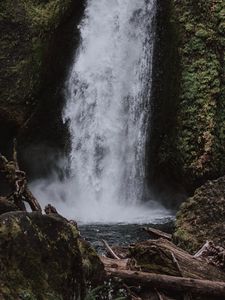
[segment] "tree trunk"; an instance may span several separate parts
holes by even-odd
[[[196,258],[191,255],[185,251],[179,248],[171,242],[162,238],[157,240],[151,240],[136,244],[136,245],[130,248],[131,257],[135,259],[137,264],[142,272],[149,272],[168,275],[175,276],[180,276],[189,278],[202,279],[214,280],[221,281],[225,281],[225,273],[218,268],[208,263],[208,260],[204,258]]]
[[[107,268],[107,275],[111,277],[118,277],[122,279],[129,284],[139,285],[147,287],[153,287],[159,289],[178,292],[183,294],[188,292],[197,295],[203,295],[217,297],[220,299],[225,299],[225,282],[211,281],[207,280],[203,280],[188,278],[184,278],[172,276],[150,273],[142,272],[127,270],[120,270],[113,268]]]

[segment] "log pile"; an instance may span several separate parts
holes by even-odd
[[[109,278],[120,278],[129,287],[141,287],[141,291],[130,298],[135,299],[202,299],[225,299],[225,274],[223,270],[223,262],[224,257],[222,254],[225,250],[220,247],[216,247],[212,242],[207,242],[200,251],[193,256],[176,246],[167,238],[161,238],[165,233],[157,231],[159,239],[145,241],[129,247],[129,254],[124,258],[117,254],[114,247],[113,249],[104,241],[109,258],[101,256],[101,260],[105,267],[106,273]]]

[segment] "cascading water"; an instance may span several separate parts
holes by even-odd
[[[146,130],[150,115],[150,103],[152,68],[152,62],[154,43],[154,20],[156,12],[156,0],[87,0],[85,15],[80,25],[81,39],[81,44],[75,55],[66,85],[66,106],[64,112],[64,119],[68,121],[71,139],[70,166],[70,174],[68,179],[60,185],[64,190],[64,197],[69,208],[69,215],[85,222],[111,222],[116,221],[121,222],[147,220],[164,215],[165,211],[152,202],[148,202],[148,206],[142,201],[144,196]]]

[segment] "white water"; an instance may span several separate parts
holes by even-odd
[[[61,183],[54,180],[46,186],[46,182],[34,185],[34,192],[38,193],[39,198],[48,197],[54,198],[53,204],[58,199],[57,207],[66,215],[84,222],[142,222],[151,221],[165,216],[167,212],[151,201],[146,205],[142,202],[144,195],[146,130],[150,115],[149,102],[151,91],[152,60],[154,45],[154,19],[156,11],[156,0],[88,0],[84,18],[80,26],[81,38],[81,44],[75,55],[73,64],[66,85],[66,107],[64,111],[64,119],[69,122],[69,126],[71,137],[71,150],[69,159],[70,169],[70,175],[66,182]]]

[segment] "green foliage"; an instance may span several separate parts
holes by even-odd
[[[109,280],[104,282],[104,285],[99,286],[93,289],[89,289],[89,290],[84,300],[106,300],[110,299],[115,300],[125,300],[130,299],[127,292],[124,288],[120,281],[114,280]]]
[[[224,137],[225,125],[224,62],[224,54],[225,37],[224,33],[225,11],[225,2],[221,0],[202,0],[198,1],[192,0],[176,1],[172,0],[172,5],[171,20],[177,25],[177,31],[173,33],[178,35],[178,47],[181,73],[178,80],[180,85],[179,90],[179,97],[177,113],[176,125],[171,132],[166,138],[162,146],[162,152],[168,151],[167,157],[163,152],[161,156],[163,162],[172,160],[184,178],[188,176],[190,184],[200,179],[219,176],[225,172],[225,141]]]
[[[209,181],[204,185],[197,189],[193,197],[190,198],[182,204],[177,214],[176,229],[173,238],[176,243],[184,249],[194,253],[204,244],[206,240],[212,240],[216,245],[225,246],[224,231],[225,213],[224,215],[225,199],[225,190],[224,192],[225,176],[213,181]]]
[[[37,96],[41,89],[43,84],[43,72],[44,66],[43,61],[48,47],[48,43],[54,33],[55,29],[61,24],[69,11],[73,1],[69,0],[62,1],[60,0],[49,0],[45,1],[29,0],[16,1],[6,0],[0,2],[0,31],[1,29],[0,46],[1,50],[0,55],[0,75],[1,79],[0,88],[0,116],[3,112],[8,114],[10,119],[14,120],[19,126],[27,118],[30,112],[36,104]]]
[[[37,2],[33,0],[23,0],[25,11],[27,16],[30,21],[33,28],[40,32],[40,34],[54,30],[59,25],[62,18],[65,14],[69,7],[71,3],[71,0],[63,0],[65,1],[57,0],[52,0],[44,2]]]

